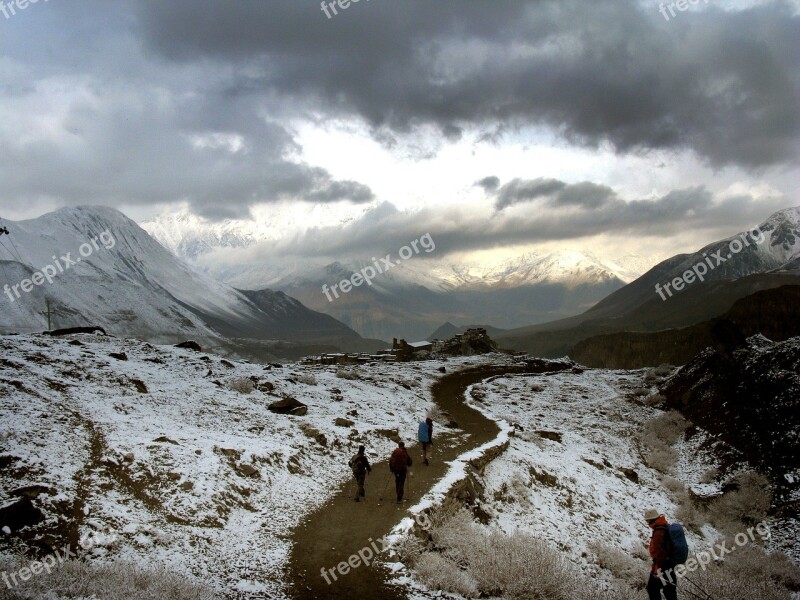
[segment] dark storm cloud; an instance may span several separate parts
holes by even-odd
[[[615,193],[610,187],[589,182],[582,182],[574,184],[568,184],[559,180],[547,178],[539,178],[532,180],[524,180],[517,178],[499,188],[492,189],[483,188],[489,193],[494,193],[496,197],[495,209],[500,210],[516,204],[542,199],[549,205],[553,207],[566,206],[578,206],[586,208],[598,208],[615,198]]]
[[[720,238],[735,230],[755,226],[772,213],[786,207],[787,201],[784,197],[756,198],[746,195],[716,199],[704,186],[675,190],[655,199],[625,201],[606,186],[589,183],[561,186],[561,192],[575,193],[575,203],[559,202],[557,197],[548,199],[549,210],[544,210],[533,200],[498,212],[487,207],[485,213],[474,208],[434,207],[415,212],[401,211],[387,202],[367,212],[360,218],[345,225],[312,229],[303,235],[272,245],[267,252],[285,256],[367,257],[395,250],[429,232],[436,242],[436,258],[456,252],[501,248],[512,245],[579,239],[600,235],[668,236],[693,231],[718,231]],[[588,192],[590,198],[597,198],[598,190],[606,191],[603,203],[577,201],[580,189]]]
[[[379,131],[407,132],[421,123],[437,125],[447,139],[457,139],[465,126],[545,124],[572,142],[592,146],[609,141],[621,152],[655,149],[692,149],[715,165],[734,164],[757,167],[796,160],[800,119],[797,96],[800,61],[800,18],[782,1],[731,12],[711,4],[667,22],[653,6],[630,0],[542,0],[530,3],[513,0],[420,0],[360,2],[328,20],[314,1],[270,2],[222,2],[218,0],[173,0],[167,3],[138,4],[145,38],[152,49],[169,60],[188,64],[203,59],[250,66],[231,85],[230,94],[267,93],[298,100],[330,115],[359,115]]]
[[[0,176],[5,200],[22,202],[41,197],[57,198],[65,203],[149,204],[187,201],[196,213],[213,219],[249,216],[249,207],[257,203],[291,199],[319,202],[352,201],[360,204],[374,199],[371,189],[359,182],[335,180],[326,170],[286,158],[299,150],[286,128],[261,116],[245,101],[227,98],[207,89],[205,93],[182,94],[154,89],[109,85],[84,89],[66,98],[58,110],[63,113],[62,128],[54,134],[45,133],[33,144],[15,129],[0,127],[0,144],[4,150],[4,160],[0,162]],[[42,89],[32,89],[15,100],[21,108],[41,102]],[[19,113],[17,119],[37,125],[37,113]]]
[[[476,182],[474,186],[481,187],[486,192],[493,192],[497,190],[500,185],[500,179],[496,176],[487,176]]]

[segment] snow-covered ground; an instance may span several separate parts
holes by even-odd
[[[635,438],[645,423],[660,412],[630,399],[631,392],[643,385],[644,372],[628,371],[588,370],[579,374],[569,372],[499,377],[471,387],[467,393],[469,404],[489,417],[507,425],[513,432],[508,449],[487,466],[484,477],[486,503],[481,508],[491,516],[490,527],[498,527],[508,533],[518,530],[531,533],[563,552],[589,576],[597,582],[610,581],[610,574],[598,565],[597,544],[621,551],[631,557],[646,557],[646,545],[651,533],[641,517],[645,509],[656,508],[672,519],[676,509],[657,472],[645,466]],[[709,545],[718,536],[712,527],[705,526],[702,538],[688,531],[690,544],[695,548]],[[426,597],[425,588],[404,574],[397,582],[406,583]],[[642,562],[642,577],[646,575],[647,563]]]
[[[394,446],[392,431],[411,439],[419,420],[432,408],[428,388],[442,362],[358,366],[358,379],[337,378],[335,367],[289,365],[268,366],[226,361],[214,355],[98,335],[82,335],[61,339],[39,336],[0,336],[0,509],[16,500],[10,492],[22,486],[43,485],[38,500],[47,518],[36,529],[56,535],[78,516],[80,536],[98,528],[109,535],[91,550],[98,560],[117,556],[145,564],[163,564],[191,575],[229,595],[237,591],[283,596],[281,573],[289,551],[288,533],[304,516],[329,498],[350,475],[346,463],[359,443],[367,443],[372,459],[384,459]],[[306,416],[276,415],[266,407],[288,395],[309,406]],[[449,359],[448,370],[487,363],[492,358]]]

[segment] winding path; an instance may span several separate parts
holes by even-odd
[[[408,515],[408,508],[418,502],[446,472],[449,466],[445,463],[496,438],[500,430],[495,423],[464,404],[463,395],[468,386],[493,376],[527,371],[523,366],[489,366],[457,372],[443,377],[432,386],[433,401],[443,410],[450,414],[461,430],[469,434],[468,438],[453,445],[453,441],[439,436],[430,467],[421,464],[419,444],[408,445],[415,463],[406,486],[407,503],[399,506],[393,500],[394,491],[388,467],[388,460],[373,464],[373,471],[367,480],[367,500],[361,504],[353,502],[353,482],[345,484],[330,501],[308,517],[292,534],[293,549],[287,571],[287,579],[292,585],[293,597],[299,600],[338,598],[352,600],[375,598],[390,600],[404,598],[402,591],[387,584],[387,573],[378,566],[361,566],[327,583],[321,574],[321,568],[332,569],[388,533],[403,518]],[[381,495],[386,501],[379,501]]]

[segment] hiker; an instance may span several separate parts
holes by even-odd
[[[371,466],[368,459],[365,454],[365,446],[361,445],[358,449],[358,454],[352,458],[349,462],[351,468],[357,484],[357,489],[355,498],[355,502],[359,502],[361,498],[365,497],[365,490],[364,486],[366,475],[371,472]]]
[[[675,565],[671,557],[671,544],[668,530],[669,524],[663,515],[656,510],[651,509],[644,512],[644,517],[648,525],[653,531],[649,545],[649,552],[652,559],[652,566],[646,589],[650,600],[661,600],[661,590],[663,589],[665,600],[677,600],[677,580],[673,572]]]
[[[389,468],[395,478],[397,499],[398,504],[402,503],[404,492],[404,486],[407,474],[408,467],[412,466],[412,460],[405,447],[405,443],[399,440],[398,446],[392,453],[389,462]]]
[[[418,435],[418,439],[422,445],[423,453],[423,461],[426,466],[429,465],[428,453],[432,445],[433,423],[432,418],[425,418],[427,419],[419,424]]]

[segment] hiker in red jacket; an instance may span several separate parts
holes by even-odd
[[[662,589],[666,600],[677,600],[677,580],[673,572],[675,566],[672,562],[670,555],[670,541],[668,529],[669,524],[663,515],[656,510],[651,509],[644,512],[644,517],[648,525],[653,531],[649,545],[649,552],[652,559],[652,567],[646,589],[650,600],[661,600],[661,593]]]
[[[395,478],[397,499],[397,504],[402,503],[404,492],[404,486],[407,474],[408,467],[412,466],[412,460],[405,447],[405,442],[399,441],[398,446],[392,453],[389,462],[389,467]]]

